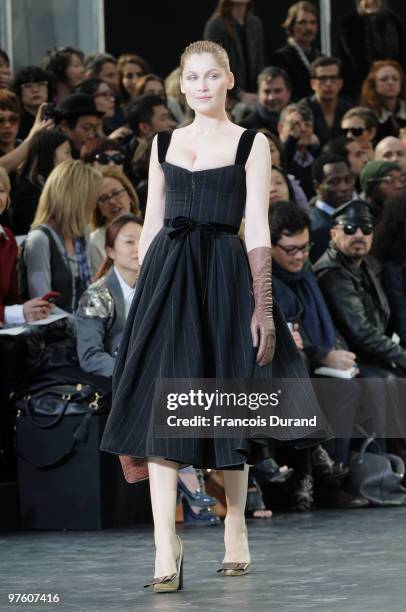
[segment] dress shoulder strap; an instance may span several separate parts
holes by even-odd
[[[245,166],[252,147],[253,142],[257,132],[256,130],[246,129],[242,134],[239,141],[236,157],[235,164]]]
[[[159,163],[163,163],[165,160],[167,151],[169,147],[172,136],[172,131],[163,131],[158,133],[157,137],[158,159]]]

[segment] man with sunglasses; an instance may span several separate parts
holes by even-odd
[[[309,371],[314,374],[315,369],[323,366],[339,370],[346,370],[355,366],[356,355],[346,349],[345,343],[339,341],[332,319],[318,285],[315,275],[307,264],[307,260],[311,245],[310,238],[310,223],[307,213],[291,202],[278,202],[270,207],[269,214],[272,248],[273,294],[291,327],[294,340],[298,349],[304,352]],[[368,505],[364,499],[351,496],[340,485],[343,477],[348,471],[349,445],[355,415],[359,399],[359,389],[355,380],[348,380],[344,384],[334,385],[334,397],[329,393],[327,398],[322,388],[315,387],[319,400],[333,427],[339,434],[338,438],[314,449],[312,453],[313,475],[320,483],[319,489],[327,505],[339,508],[356,508]]]
[[[402,375],[406,370],[406,350],[393,341],[387,333],[390,312],[388,302],[380,281],[380,267],[376,259],[369,254],[371,248],[375,223],[375,219],[371,205],[363,200],[354,200],[336,209],[332,216],[334,226],[331,230],[332,240],[327,250],[314,267],[322,291],[336,326],[345,339],[348,345],[357,355],[361,376],[376,378],[385,378],[389,374]],[[381,412],[376,418],[383,418]]]
[[[362,190],[366,199],[371,205],[376,219],[378,220],[381,216],[387,200],[390,197],[396,195],[405,190],[406,184],[405,179],[405,175],[401,168],[397,163],[390,161],[371,161],[363,169],[360,176],[360,182]]]

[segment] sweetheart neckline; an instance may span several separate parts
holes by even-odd
[[[168,162],[165,160],[161,163],[164,163],[168,165],[185,171],[191,174],[205,172],[210,171],[221,170],[227,168],[239,166],[240,167],[244,167],[240,165],[242,164],[237,164],[235,163],[213,168],[210,168],[198,170],[189,170],[189,169],[179,165]]]

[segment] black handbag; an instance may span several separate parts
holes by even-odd
[[[376,444],[374,437],[370,436],[363,443],[360,452],[352,452],[349,463],[348,486],[348,490],[355,495],[360,495],[368,499],[372,506],[395,506],[406,505],[406,488],[401,483],[405,474],[405,466],[403,460],[396,455],[381,452],[380,454],[368,452],[369,445]]]
[[[17,419],[27,417],[33,427],[43,430],[51,430],[56,428],[65,417],[84,415],[74,430],[72,439],[69,445],[60,451],[57,456],[45,462],[39,462],[32,457],[28,456],[19,445],[17,437],[16,453],[18,457],[40,469],[45,469],[53,467],[67,460],[75,451],[77,445],[87,440],[90,419],[95,414],[100,414],[108,412],[111,404],[111,380],[104,377],[92,375],[84,372],[79,368],[59,368],[50,371],[28,385],[26,389],[16,397]]]

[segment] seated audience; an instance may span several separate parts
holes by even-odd
[[[314,163],[312,171],[317,197],[314,207],[310,210],[311,235],[313,243],[310,254],[310,258],[312,262],[317,261],[327,248],[330,240],[330,230],[333,225],[331,218],[336,209],[346,202],[351,200],[354,188],[354,177],[351,171],[347,160],[335,155],[326,155],[322,154]]]
[[[374,158],[375,161],[390,161],[399,165],[404,173],[406,174],[406,148],[401,139],[392,136],[388,136],[380,141],[375,147]]]
[[[400,346],[406,349],[406,194],[402,193],[389,199],[375,232],[372,250],[374,256],[378,259],[382,266],[382,282],[390,307],[390,318],[389,329],[400,337]]]
[[[220,44],[226,51],[229,58],[231,71],[235,78],[235,85],[232,91],[232,96],[237,99],[249,103],[254,103],[257,79],[258,75],[264,66],[264,34],[262,21],[259,17],[253,14],[252,3],[244,2],[231,2],[219,0],[211,18],[205,23],[203,38]]]
[[[311,111],[307,105],[303,103],[297,104],[290,104],[282,111],[278,126],[279,136],[284,146],[284,151],[287,171],[300,181],[300,183],[308,199],[312,198],[315,194],[311,171],[312,165],[319,152],[319,147],[318,140],[313,131],[313,116]]]
[[[364,82],[362,87],[361,100],[362,105],[371,108],[375,113],[378,119],[379,125],[376,138],[378,142],[386,136],[400,136],[400,130],[406,126],[406,76],[404,70],[398,62],[390,60],[382,60],[374,63]]]
[[[355,366],[355,354],[346,350],[345,344],[338,337],[331,317],[318,285],[315,275],[305,264],[310,250],[310,224],[307,214],[292,203],[280,202],[269,208],[269,220],[271,232],[273,271],[273,286],[274,296],[293,329],[293,336],[299,349],[305,352],[310,373],[314,373],[315,368],[323,366],[340,370],[346,370]],[[349,459],[349,445],[360,393],[355,380],[349,380],[344,384],[334,385],[334,396],[323,397],[322,389],[316,391],[322,406],[333,429],[338,435],[337,439],[327,442],[323,450],[328,449],[336,464],[333,469],[336,477],[348,471],[345,467]],[[329,505],[342,508],[352,508],[368,505],[366,500],[352,496],[339,486],[328,488],[327,496]],[[314,450],[316,468],[313,475],[318,475],[320,447]]]
[[[376,220],[379,220],[388,198],[405,190],[405,177],[399,165],[390,161],[372,161],[367,164],[362,171],[360,177],[360,182],[363,195],[372,207]]]
[[[100,267],[106,256],[105,248],[106,230],[107,224],[120,215],[132,213],[139,216],[139,204],[137,195],[127,177],[117,168],[110,166],[102,168],[103,180],[97,200],[97,204],[92,211],[92,226],[94,230],[90,235],[89,256],[92,275],[94,276]]]
[[[83,80],[76,90],[79,93],[87,94],[93,98],[97,110],[103,114],[103,129],[105,133],[110,133],[112,130],[108,122],[113,118],[115,111],[115,94],[114,92],[107,83],[100,79],[95,77]]]
[[[338,39],[338,54],[343,63],[343,74],[345,86],[345,93],[349,95],[354,99],[358,98],[360,91],[360,85],[365,78],[373,62],[378,60],[391,59],[399,61],[404,61],[406,50],[406,28],[398,16],[389,10],[387,0],[355,0],[356,10],[345,16],[339,28]]]
[[[237,104],[233,109],[232,113],[235,119],[236,123],[248,129],[257,129],[264,128],[277,135],[278,134],[277,127],[281,111],[289,104],[291,96],[291,83],[288,75],[283,69],[270,66],[263,69],[258,77],[258,86],[257,93],[258,99],[255,106],[242,103]]]
[[[361,374],[364,367],[373,366],[395,372],[397,367],[406,371],[406,350],[394,342],[386,333],[390,314],[389,306],[379,278],[379,266],[375,258],[370,254],[375,224],[375,220],[371,206],[366,201],[354,200],[337,209],[332,216],[331,242],[329,248],[317,262],[314,267],[319,283],[336,325],[351,349],[356,353]]]
[[[341,136],[330,141],[323,147],[323,154],[328,154],[337,155],[347,160],[350,166],[351,171],[356,179],[356,186],[357,191],[360,191],[359,178],[363,169],[369,160],[369,154],[367,149],[357,140]]]
[[[17,266],[18,248],[14,235],[9,228],[0,225],[0,328],[5,324],[19,324],[46,318],[52,311],[53,305],[46,301],[39,298],[35,298],[24,302],[19,292]],[[8,205],[10,197],[10,183],[9,178],[5,170],[0,166],[0,214],[2,214]]]
[[[21,104],[22,111],[19,128],[18,137],[23,140],[27,137],[34,124],[39,107],[44,103],[49,101],[52,97],[53,91],[52,75],[39,67],[35,66],[28,66],[19,69],[16,73],[12,85],[12,89],[19,99]]]
[[[393,416],[402,407],[396,377],[405,377],[406,367],[406,350],[394,341],[389,334],[390,308],[379,277],[380,265],[370,253],[373,237],[375,220],[371,206],[366,201],[354,200],[337,209],[333,215],[334,226],[331,230],[332,240],[327,250],[314,267],[322,291],[337,329],[344,338],[349,347],[357,356],[357,365],[361,377],[366,379],[369,400],[366,404],[368,413],[364,418],[366,422],[364,426],[367,430],[375,432],[381,449],[385,449],[386,443],[384,438],[389,426],[393,432]]]
[[[317,9],[313,3],[306,1],[295,2],[289,9],[287,16],[282,26],[286,32],[287,38],[287,44],[283,47],[275,51],[272,58],[272,64],[283,68],[289,76],[292,82],[292,96],[293,100],[298,100],[304,97],[311,95],[310,78],[310,64],[320,56],[320,52],[315,45],[318,29],[318,14]]]
[[[283,146],[277,135],[276,135],[265,128],[260,128],[259,131],[265,135],[268,141],[270,149],[272,163],[272,167],[276,166],[284,171],[286,166]],[[305,210],[308,210],[309,206],[308,200],[298,180],[291,174],[290,175],[286,175],[289,183],[294,193],[293,201],[296,201],[299,206]]]
[[[75,89],[84,78],[85,71],[84,66],[84,54],[79,50],[69,46],[50,49],[45,53],[42,63],[42,68],[53,75],[56,93],[54,101],[58,103],[66,96],[74,92]]]
[[[30,297],[42,296],[51,291],[59,292],[59,296],[56,300],[56,305],[70,313],[76,310],[80,298],[90,282],[91,275],[87,249],[88,243],[86,233],[91,214],[95,207],[102,182],[102,175],[95,169],[77,160],[61,162],[49,175],[40,198],[35,218],[24,245],[23,254],[23,263],[24,290],[28,291]]]
[[[8,54],[4,50],[0,49],[0,88],[8,89],[10,86],[12,80],[12,76],[10,68],[10,60]]]
[[[293,188],[289,180],[289,178],[283,170],[283,169],[273,164],[271,171],[271,178],[270,201],[271,206],[274,202],[285,201],[290,201],[296,204],[295,195]]]
[[[184,113],[177,99],[166,94],[164,80],[160,77],[154,74],[148,74],[141,77],[137,82],[134,92],[135,97],[138,97],[142,95],[158,95],[164,99],[173,118],[177,123],[181,123],[184,119]]]
[[[356,140],[360,145],[368,151],[369,160],[373,159],[373,145],[375,141],[378,125],[378,121],[376,116],[372,110],[364,107],[354,107],[347,111],[344,115],[341,122],[341,129],[344,136],[352,140]]]
[[[135,88],[139,78],[151,72],[148,64],[141,56],[134,54],[124,54],[119,57],[117,65],[119,74],[119,97],[123,105],[126,105],[134,99],[135,95]]]
[[[161,131],[171,130],[175,128],[176,124],[172,118],[170,113],[166,105],[164,98],[154,95],[143,95],[134,101],[128,108],[127,115],[128,125],[135,136],[139,138],[143,138]]]
[[[95,142],[83,146],[81,150],[81,158],[85,163],[89,163],[99,170],[106,167],[115,167],[124,173],[125,156],[123,147],[116,141],[109,138],[100,138]]]
[[[334,57],[320,57],[311,64],[311,87],[314,93],[313,95],[302,100],[307,103],[313,113],[314,123],[314,131],[319,141],[322,148],[328,141],[341,135],[341,120],[344,115],[350,108],[351,104],[343,99],[339,95],[343,85],[343,81],[341,73],[341,64],[340,60]]]
[[[173,99],[177,102],[183,113],[184,117],[191,111],[186,101],[186,96],[182,93],[180,85],[180,77],[181,71],[180,67],[177,67],[169,74],[165,80],[165,90],[168,97]]]
[[[58,130],[43,130],[36,133],[31,140],[27,157],[19,176],[12,206],[12,226],[16,235],[26,235],[29,230],[35,216],[40,196],[45,183],[52,170],[62,162],[72,160],[70,140]]]
[[[80,299],[76,313],[77,331],[77,346],[80,365],[84,371],[108,377],[112,377],[114,366],[119,344],[124,328],[125,322],[131,303],[139,273],[138,250],[138,244],[142,227],[138,218],[134,215],[127,212],[114,218],[107,226],[104,233],[105,241],[102,246],[106,256],[103,260],[104,264],[99,271],[96,282],[89,286]]]
[[[105,113],[98,110],[92,97],[87,94],[81,93],[74,93],[63,98],[56,108],[55,112],[59,130],[69,138],[73,147],[72,153],[75,158],[79,157],[82,146],[93,142],[100,136],[101,128],[101,119]]]
[[[87,58],[85,67],[86,73],[85,75],[87,79],[92,78],[100,79],[106,83],[117,96],[119,87],[119,73],[117,65],[117,60],[113,55],[106,53],[99,53]]]

